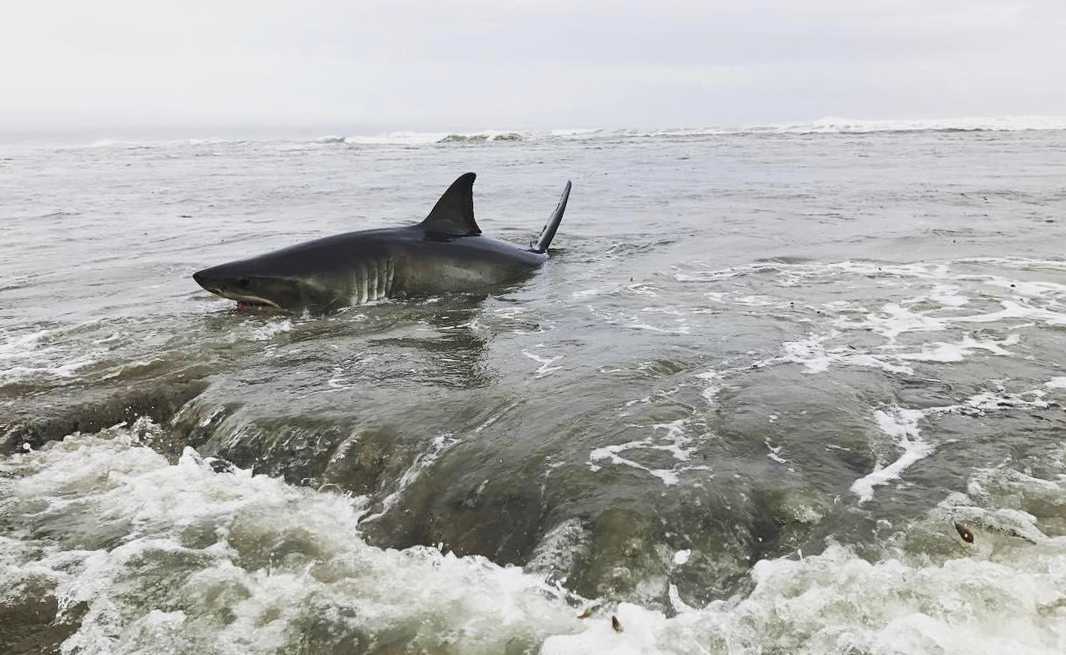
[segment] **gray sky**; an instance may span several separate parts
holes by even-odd
[[[209,0],[35,0],[7,3],[0,26],[0,122],[5,129],[68,130],[82,128],[224,126],[338,128],[369,132],[394,129],[536,129],[582,127],[674,127],[800,121],[826,116],[879,119],[1020,114],[1066,115],[1066,0],[804,0],[609,2],[599,0],[473,1]]]

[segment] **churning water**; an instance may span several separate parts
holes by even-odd
[[[411,135],[365,140],[102,143],[81,147],[18,145],[0,151],[0,653],[133,653],[1062,653],[1066,644],[1066,131],[895,130],[589,132],[427,139]],[[475,211],[485,233],[523,244],[534,238],[568,177],[575,185],[551,263],[529,282],[483,297],[455,296],[373,304],[326,316],[247,315],[196,287],[189,275],[199,268],[328,234],[420,220],[455,175],[476,170]]]

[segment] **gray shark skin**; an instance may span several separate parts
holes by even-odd
[[[454,292],[482,292],[527,278],[548,259],[547,249],[563,216],[571,187],[568,180],[558,204],[536,243],[527,249],[484,236],[474,219],[472,189],[476,174],[467,172],[451,184],[422,223],[403,227],[357,231],[310,241],[258,256],[201,270],[192,277],[205,290],[238,302],[239,307],[269,307],[291,312],[309,311],[319,313],[381,299],[425,296]]]

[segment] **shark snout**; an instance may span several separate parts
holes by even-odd
[[[209,270],[205,269],[197,272],[192,275],[193,278],[196,283],[207,291],[218,292],[220,288],[220,281],[217,277],[210,274]]]
[[[224,271],[219,271],[217,266],[213,268],[204,269],[193,274],[192,277],[197,284],[206,290],[217,294],[222,295],[223,291],[231,287],[240,287],[243,279],[245,287],[248,283],[246,278],[238,278]]]

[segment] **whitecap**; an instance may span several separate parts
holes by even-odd
[[[874,416],[880,430],[894,439],[895,445],[903,451],[899,457],[887,466],[876,466],[872,472],[852,483],[850,490],[858,496],[861,503],[872,499],[874,495],[874,487],[886,484],[893,480],[899,479],[904,471],[918,461],[930,455],[934,450],[933,446],[921,439],[917,422],[925,417],[925,411],[895,407],[875,411]]]

